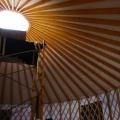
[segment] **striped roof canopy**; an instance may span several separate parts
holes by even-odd
[[[120,0],[0,0],[0,10],[4,10],[8,9],[17,11],[24,15],[30,23],[30,26],[26,36],[26,40],[31,42],[40,42],[45,40],[47,46],[45,49],[44,70],[45,74],[45,103],[49,103],[65,101],[79,99],[85,96],[89,97],[107,91],[111,90],[120,86]],[[18,85],[18,87],[13,89],[18,89],[17,98],[21,98],[21,100],[25,100],[29,98],[22,94],[29,93],[28,96],[31,94],[29,90],[25,90]],[[30,76],[30,71],[25,71],[22,73],[21,79],[26,86],[29,87],[29,83],[33,75]],[[15,70],[20,70],[23,66],[17,64],[13,64]],[[11,90],[10,95],[16,97],[16,94],[14,90]],[[10,75],[17,79],[17,82],[20,82],[18,78],[21,74],[17,73],[17,77],[12,75]],[[7,63],[8,71],[12,69],[10,63]],[[0,65],[1,69],[4,71],[5,65]],[[7,90],[2,88],[1,93]],[[16,83],[10,85],[16,86]],[[6,85],[4,83],[4,88]],[[3,99],[4,96],[1,95]],[[4,64],[3,62],[0,64]],[[18,68],[15,66],[19,66]]]

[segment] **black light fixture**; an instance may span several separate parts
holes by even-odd
[[[16,62],[28,64],[37,66],[35,65],[37,65],[38,54],[40,51],[41,50],[46,46],[45,42],[41,43],[28,42],[24,40],[19,40],[15,39],[8,37],[10,38],[5,38],[7,40],[4,40],[4,36],[3,38],[2,36],[1,43],[2,43],[1,46],[1,51],[2,56],[0,57],[0,61],[7,61]],[[4,41],[6,41],[5,44],[4,46]]]

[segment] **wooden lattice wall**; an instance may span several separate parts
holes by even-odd
[[[94,96],[93,96],[89,98],[83,98],[79,100],[69,101],[68,101],[61,103],[45,104],[44,107],[44,114],[43,118],[44,120],[52,118],[54,120],[119,120],[120,118],[120,90],[119,88],[114,90]],[[2,118],[2,120],[6,120],[10,113],[11,117],[11,120],[33,120],[33,118],[36,119],[35,117],[31,117],[33,114],[31,110],[31,99],[30,101],[26,101],[26,102],[20,105],[16,105],[12,106],[8,105],[1,105],[0,107],[0,111],[4,110],[9,111],[10,111],[11,109],[12,113],[8,112],[3,112],[2,117],[0,114],[0,118]],[[34,97],[33,99],[35,99]]]
[[[88,98],[82,98],[81,100],[77,100],[61,103],[50,104],[45,105],[44,111],[45,117],[46,118],[53,118],[53,120],[119,120],[120,118],[120,89],[115,89],[117,90],[113,90],[109,92],[108,92],[98,95]]]

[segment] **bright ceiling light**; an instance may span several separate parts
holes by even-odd
[[[16,12],[7,10],[2,10],[4,11],[0,11],[0,28],[5,29],[14,30],[23,31],[27,31],[29,27],[29,23],[27,19],[21,14]]]

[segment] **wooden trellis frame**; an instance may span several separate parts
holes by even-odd
[[[83,106],[90,105],[88,106],[92,107],[92,103],[96,103],[96,107],[100,114],[95,118],[94,117],[95,113],[96,115],[96,109],[92,110],[95,111],[89,114],[91,115],[86,119],[91,120],[119,120],[120,118],[119,100],[120,94],[120,88],[104,93],[103,93],[97,96],[92,96],[88,98],[82,98],[79,100],[77,100],[66,102],[48,104],[44,104],[44,108],[41,109],[44,109],[42,118],[40,118],[44,120],[50,118],[51,118],[54,120],[84,120],[83,116],[81,115],[82,107]],[[30,115],[31,117],[32,112],[31,107],[32,100],[29,100],[23,103],[23,104],[11,106],[6,106],[4,105],[0,106],[0,110],[4,109],[3,108],[7,110],[11,109],[12,111],[12,120],[15,120],[20,118],[22,120],[27,119],[25,120],[30,120]],[[102,110],[103,111],[101,111],[98,103],[101,102]],[[91,111],[89,110],[93,108],[88,108],[90,109],[85,109],[89,112]],[[34,116],[31,120],[34,120],[35,118]],[[85,111],[84,116],[86,116],[86,112]],[[35,99],[34,97],[33,100]],[[6,117],[5,115],[4,117]],[[100,117],[101,116],[103,117]]]
[[[98,110],[99,114],[96,119],[94,117],[96,110],[94,110],[94,113],[90,113],[90,117],[89,115],[87,119],[90,120],[119,120],[120,118],[119,114],[120,114],[119,98],[120,96],[119,88],[117,89],[100,94],[101,95],[94,96],[87,98],[81,98],[80,100],[76,100],[68,102],[59,103],[49,104],[45,105],[44,112],[44,116],[45,118],[49,118],[52,117],[48,115],[52,114],[52,116],[53,120],[84,120],[84,119],[81,115],[82,106],[84,106],[88,105],[92,106],[91,103],[95,103],[96,101],[96,107]],[[100,107],[98,103],[98,102],[101,102],[102,111],[101,112]],[[52,109],[51,113],[50,113],[49,108],[51,105]],[[91,111],[89,109],[85,109],[89,112]]]

